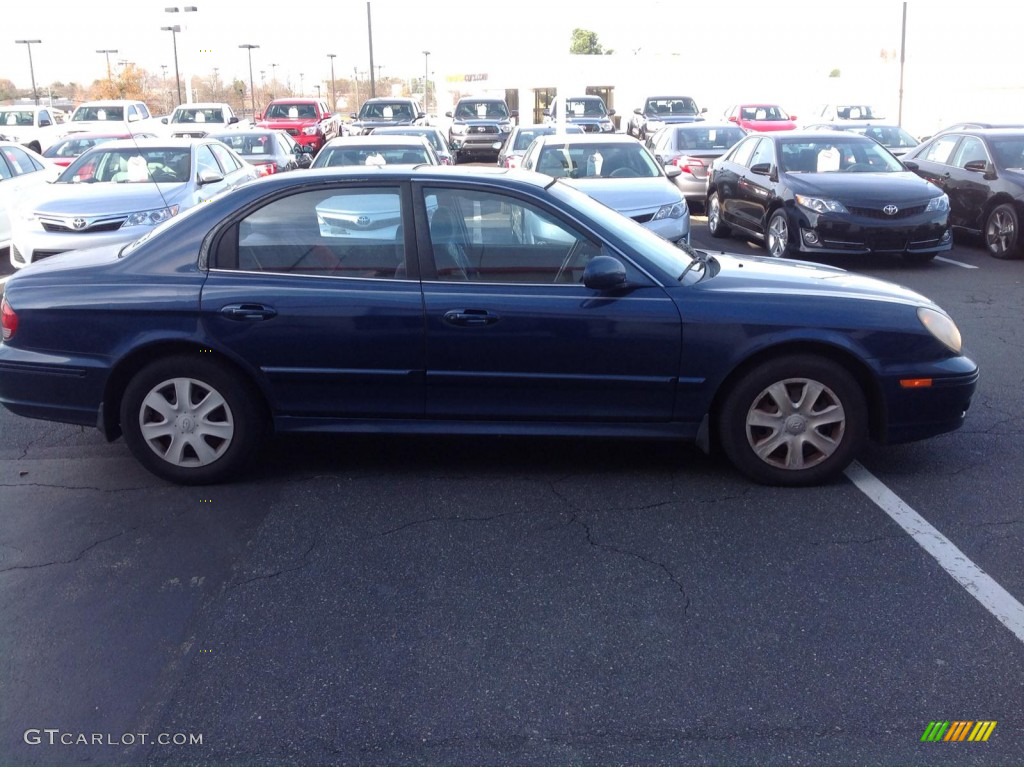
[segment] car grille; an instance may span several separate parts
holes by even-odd
[[[469,132],[476,134],[497,134],[498,130],[496,126],[479,125],[481,126],[474,126],[470,127]]]
[[[596,133],[600,132],[600,126],[596,124],[578,124],[584,133]]]
[[[654,213],[648,213],[631,217],[636,222],[643,224],[653,219]]]
[[[171,135],[174,137],[181,138],[203,138],[208,134],[205,132],[177,132]]]
[[[116,219],[99,221],[91,225],[80,228],[69,226],[60,220],[41,220],[41,225],[46,232],[57,233],[91,233],[115,231],[120,229],[125,220],[125,216]]]
[[[847,207],[851,214],[864,217],[885,220],[895,220],[912,217],[925,212],[926,204],[901,209],[896,213],[892,215],[887,214],[880,208],[854,207]]]

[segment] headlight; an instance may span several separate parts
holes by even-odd
[[[511,123],[500,123],[498,127],[500,132],[505,133],[509,133],[512,129]]]
[[[601,120],[601,127],[603,131],[608,132],[614,131],[613,123],[609,120]]]
[[[659,120],[651,119],[646,120],[646,129],[649,131],[654,131],[659,129],[663,127],[664,123]]]
[[[467,131],[467,126],[463,124],[453,124],[451,128],[451,133],[455,135],[464,135]]]
[[[129,215],[122,225],[122,228],[142,225],[153,226],[167,220],[177,214],[179,210],[179,205],[173,205],[168,207],[145,211],[136,212]]]
[[[844,205],[837,200],[811,197],[800,195],[795,195],[796,203],[818,213],[837,213],[844,214],[848,212]]]
[[[312,125],[314,126],[309,126],[302,129],[302,134],[307,136],[320,134],[322,131],[320,125]]]
[[[950,209],[949,199],[947,194],[942,194],[941,196],[933,198],[929,201],[926,207],[926,212],[942,212],[949,211]]]
[[[653,217],[653,220],[660,220],[668,218],[681,218],[687,213],[687,208],[685,200],[673,204],[662,206]]]
[[[962,347],[962,340],[961,335],[954,321],[946,314],[927,307],[919,307],[916,314],[924,327],[940,342],[955,353],[960,354]]]

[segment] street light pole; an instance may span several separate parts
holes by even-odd
[[[429,116],[429,98],[428,87],[429,65],[429,57],[431,52],[425,49],[423,53],[425,57],[424,93],[424,110]]]
[[[31,50],[31,44],[41,44],[41,40],[36,39],[32,40],[23,39],[21,40],[15,40],[16,44],[25,44],[27,47],[30,66],[30,74],[32,86],[34,101],[37,106],[39,103],[39,98],[34,75],[34,68]]]
[[[247,49],[248,53],[249,66],[251,99],[252,119],[256,120],[255,96],[251,53],[252,49],[261,47],[259,45],[249,44],[240,44],[239,48]]]
[[[106,60],[108,75],[108,82],[112,82],[112,78],[110,60],[110,53],[118,53],[118,49],[99,49],[95,52],[106,55]]]
[[[180,29],[179,25],[161,27],[161,31],[168,31],[172,32],[174,54],[174,58],[176,81],[177,100],[179,105],[182,103],[181,84],[177,46],[177,34]],[[108,59],[108,77],[109,75],[109,57]]]
[[[336,113],[337,111],[336,86],[335,79],[334,60],[337,54],[327,54],[331,61],[331,103],[332,113]]]
[[[188,104],[193,104],[193,99],[192,84],[189,65],[189,60],[187,56],[182,60],[182,70],[184,71],[185,89],[186,90],[185,99]],[[182,12],[187,13],[199,11],[196,6],[191,5],[180,7],[165,7],[165,12],[170,13],[177,13]],[[187,27],[183,25],[176,25],[175,35],[186,31]],[[180,86],[179,88],[179,104],[181,103]],[[185,51],[189,47],[185,45]]]
[[[370,0],[367,0],[366,6],[367,10],[367,22],[369,46],[369,69],[370,91],[370,98],[376,97],[376,89],[374,75],[373,42],[372,30],[371,7]]]

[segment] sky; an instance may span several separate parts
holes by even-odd
[[[642,57],[670,53],[679,54],[681,87],[707,102],[720,83],[734,88],[752,80],[762,90],[774,82],[801,81],[806,73],[840,69],[847,81],[859,78],[869,87],[882,49],[899,53],[903,0],[761,0],[652,0],[634,5],[577,0],[518,0],[505,8],[464,0],[346,0],[289,6],[230,0],[194,0],[196,13],[167,13],[170,0],[34,0],[10,5],[4,18],[8,41],[0,41],[0,77],[30,88],[27,47],[13,42],[18,39],[40,39],[32,48],[37,87],[55,81],[87,83],[106,76],[106,57],[97,49],[117,49],[110,62],[131,61],[155,74],[174,65],[172,36],[159,27],[181,24],[186,27],[178,37],[181,71],[208,77],[216,66],[221,80],[248,79],[248,57],[239,44],[260,45],[252,51],[253,80],[277,78],[298,88],[301,80],[307,94],[329,79],[332,52],[338,79],[369,68],[368,13],[369,4],[375,67],[386,77],[419,77],[428,67],[432,78],[513,66],[517,58],[567,52],[573,27],[592,30],[605,48]],[[907,82],[925,99],[953,98],[970,103],[973,93],[1003,86],[1024,87],[1024,70],[1016,59],[1016,25],[992,23],[1016,5],[1010,0],[907,0]]]

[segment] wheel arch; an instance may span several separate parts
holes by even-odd
[[[259,407],[269,419],[269,405],[264,391],[253,374],[228,355],[190,340],[165,340],[136,349],[117,362],[106,382],[99,425],[107,440],[114,440],[122,434],[120,419],[121,404],[126,388],[134,376],[148,365],[158,360],[179,355],[200,357],[218,363],[231,370],[250,387],[254,395],[258,397]]]
[[[791,340],[758,350],[741,361],[729,372],[718,386],[710,404],[708,413],[710,422],[710,447],[717,451],[718,431],[722,405],[730,392],[749,372],[768,361],[782,357],[798,355],[813,355],[829,360],[843,367],[855,380],[864,394],[869,414],[868,432],[871,439],[878,441],[884,438],[887,413],[883,392],[871,370],[866,364],[850,351],[823,341],[807,340]]]

